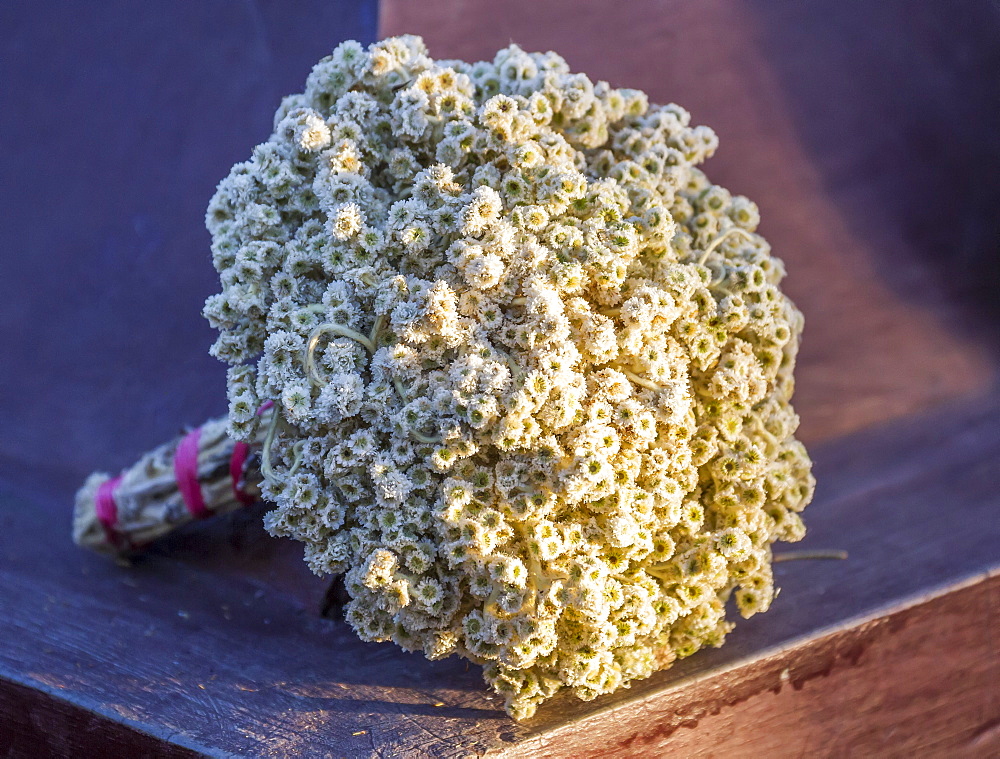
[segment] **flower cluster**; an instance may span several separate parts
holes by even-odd
[[[417,37],[396,37],[367,48],[347,41],[313,68],[303,93],[283,99],[272,136],[221,183],[206,214],[223,291],[207,300],[204,313],[220,334],[212,353],[229,364],[230,434],[248,441],[267,424],[263,463],[271,533],[301,540],[313,571],[346,575],[348,620],[364,640],[394,642],[435,659],[456,653],[478,663],[514,718],[524,718],[562,686],[587,699],[615,690],[707,645],[719,645],[730,628],[724,606],[731,596],[743,617],[767,609],[772,599],[771,544],[803,536],[800,513],[813,495],[809,457],[793,436],[798,420],[789,403],[802,316],[778,288],[785,269],[759,234],[757,206],[710,182],[696,166],[716,150],[717,136],[677,105],[650,106],[644,93],[591,82],[554,53],[530,54],[513,45],[488,62],[434,61]],[[255,413],[269,399],[274,413]]]

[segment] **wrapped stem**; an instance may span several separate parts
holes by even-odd
[[[262,428],[254,445],[234,442],[226,433],[227,419],[223,417],[211,420],[188,433],[147,453],[117,477],[102,473],[93,473],[77,493],[74,512],[73,538],[78,545],[100,552],[122,557],[137,553],[150,543],[191,521],[234,511],[260,499],[261,470],[258,452],[266,431]]]

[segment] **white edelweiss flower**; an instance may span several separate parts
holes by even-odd
[[[361,210],[357,203],[347,203],[336,208],[331,216],[330,223],[331,234],[338,240],[348,240],[360,232],[364,223],[364,218]]]
[[[322,150],[330,144],[330,131],[324,120],[317,113],[308,113],[300,119],[296,131],[296,143],[300,150],[311,152]]]

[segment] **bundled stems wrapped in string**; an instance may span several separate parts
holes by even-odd
[[[259,500],[262,475],[259,460],[259,444],[256,451],[247,444],[234,441],[227,434],[228,418],[212,419],[194,430],[145,454],[140,460],[116,477],[103,473],[93,473],[77,493],[74,512],[73,537],[77,544],[92,550],[124,558],[136,553],[176,529],[197,519],[228,513]]]

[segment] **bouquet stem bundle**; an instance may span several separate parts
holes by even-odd
[[[211,419],[199,427],[147,453],[116,477],[97,472],[90,475],[76,495],[73,528],[74,542],[83,547],[121,558],[137,553],[154,541],[192,521],[235,511],[259,500],[262,477],[259,464],[259,452],[264,434],[263,424],[259,440],[254,445],[233,441],[226,432],[227,417]]]

